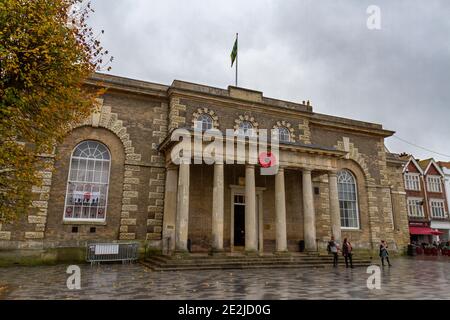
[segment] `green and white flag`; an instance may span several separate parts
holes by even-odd
[[[238,42],[237,38],[236,38],[231,54],[231,67],[232,67],[235,60],[236,60],[238,47]]]

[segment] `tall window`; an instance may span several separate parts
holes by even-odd
[[[338,193],[340,209],[341,223],[341,228],[346,228],[359,229],[358,201],[357,203],[357,191],[356,182],[354,176],[347,170],[343,170],[338,172],[337,176],[338,184]]]
[[[445,208],[444,204],[444,200],[435,199],[431,199],[430,203],[431,211],[431,216],[434,218],[446,218]]]
[[[110,154],[106,146],[96,141],[88,141],[90,140],[79,143],[72,153],[65,201],[64,216],[64,220],[105,220],[110,170]]]
[[[420,176],[419,174],[407,173],[406,173],[404,177],[405,179],[405,189],[409,190],[413,190],[420,191],[420,184],[419,180]]]
[[[282,142],[290,142],[290,134],[289,130],[285,127],[280,127],[278,128],[279,132],[279,141]]]
[[[239,126],[239,133],[246,135],[249,135],[253,127],[252,123],[248,121],[242,121]]]
[[[427,188],[429,192],[442,192],[441,184],[441,180],[440,176],[427,176]]]
[[[200,115],[199,115],[196,121],[197,121],[197,126],[203,131],[205,131],[213,128],[213,120],[211,116],[206,114],[202,114]]]
[[[423,204],[423,199],[419,198],[409,198],[407,199],[408,211],[408,215],[411,217],[423,218],[424,217]]]

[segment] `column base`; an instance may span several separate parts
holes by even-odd
[[[212,256],[224,256],[226,255],[226,251],[223,250],[225,249],[211,249],[208,254]]]
[[[291,256],[291,253],[289,251],[285,250],[286,251],[277,251],[273,252],[274,255],[281,256]]]
[[[174,258],[178,259],[182,259],[189,256],[190,254],[188,250],[178,249],[176,249],[173,253]]]
[[[245,255],[250,256],[258,256],[260,255],[259,251],[255,250],[245,250],[244,253]]]

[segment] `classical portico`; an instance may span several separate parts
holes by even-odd
[[[313,177],[321,176],[328,180],[330,233],[339,241],[341,232],[337,180],[337,161],[346,154],[340,151],[297,144],[285,145],[280,146],[278,170],[273,174],[265,176],[259,173],[261,166],[257,163],[252,163],[247,156],[245,163],[233,164],[226,158],[216,163],[208,164],[181,163],[175,166],[169,157],[173,142],[168,142],[161,147],[167,148],[167,172],[163,229],[164,246],[172,250],[185,252],[188,248],[190,209],[195,208],[196,203],[191,203],[190,189],[197,193],[195,185],[199,184],[198,177],[192,175],[192,167],[196,166],[197,170],[207,170],[208,174],[202,174],[204,180],[211,175],[212,188],[208,189],[211,194],[200,193],[202,197],[211,198],[210,207],[205,209],[205,221],[210,221],[209,251],[216,252],[243,250],[249,253],[266,251],[263,244],[267,241],[265,232],[274,233],[274,247],[272,251],[282,253],[288,251],[286,191],[292,196],[292,190],[286,189],[286,175],[295,175],[295,181],[302,189],[294,196],[300,198],[302,205],[294,208],[290,207],[290,214],[302,214],[303,236],[305,251],[317,251],[316,218],[314,199]],[[225,172],[234,166],[239,173],[235,184],[227,184]],[[235,219],[241,219],[246,222],[242,224],[246,238],[239,240],[239,222]],[[273,204],[262,208],[263,202],[262,198],[273,198]],[[273,188],[269,189],[264,186],[257,185],[257,178]],[[273,226],[273,231],[266,231],[268,225]],[[242,211],[246,212],[242,217],[236,216]],[[202,180],[202,184],[209,183]],[[225,246],[224,239],[228,239]]]

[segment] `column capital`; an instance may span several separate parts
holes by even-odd
[[[302,168],[301,169],[302,173],[311,173],[313,171],[312,168],[306,167]]]
[[[337,170],[330,170],[329,172],[328,170],[328,175],[331,176],[336,176],[338,172]]]
[[[255,164],[246,163],[246,165],[245,163],[246,168],[255,168]]]
[[[285,167],[283,166],[284,167],[280,166],[278,168],[278,172],[284,172],[285,171]]]

